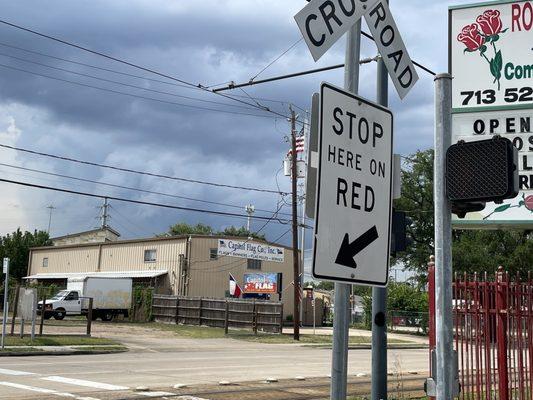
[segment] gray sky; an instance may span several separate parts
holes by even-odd
[[[0,143],[96,162],[157,173],[242,186],[276,189],[276,174],[288,149],[285,137],[290,131],[286,120],[215,95],[177,86],[117,74],[63,61],[14,48],[7,45],[73,61],[159,80],[163,78],[0,24]],[[306,1],[256,0],[95,1],[59,0],[53,2],[31,1],[1,1],[2,19],[152,68],[195,84],[211,85],[229,81],[247,81],[301,37],[293,18]],[[280,200],[278,195],[211,187],[113,171],[36,156],[0,148],[0,162],[93,180],[236,205],[237,209],[83,183],[0,166],[1,175],[6,178],[114,196],[192,207],[243,213],[245,205],[250,203],[263,210],[275,210]],[[48,205],[54,205],[51,234],[55,236],[96,227],[100,200],[0,184],[0,235],[20,227],[27,230],[48,228]],[[447,68],[447,3],[416,0],[390,5],[412,58],[440,73]],[[431,147],[433,139],[433,78],[419,69],[420,82],[402,103],[390,85],[390,106],[395,114],[395,151],[404,154]],[[218,230],[230,225],[244,225],[245,221],[241,219],[131,205],[113,201],[110,224],[126,237],[150,236],[179,221],[208,223]],[[260,103],[286,115],[289,101],[304,110],[310,108],[310,98],[323,79],[341,86],[343,79],[342,69],[331,72],[262,85],[230,93],[250,102],[248,95],[261,98]],[[265,77],[340,63],[345,59],[343,38],[318,63],[314,63],[304,43],[300,43],[259,77]],[[375,100],[375,64],[361,66],[361,95]],[[268,239],[274,240],[287,230],[288,226],[271,223],[265,229]],[[376,49],[369,40],[363,38],[362,57],[376,56]],[[281,190],[289,190],[289,180],[281,172],[277,176]],[[64,69],[109,80],[108,82],[73,74]],[[259,229],[264,222],[254,221],[251,229]],[[143,99],[135,96],[155,98],[165,102]],[[288,243],[291,235],[286,235],[280,242]],[[112,90],[128,93],[132,96],[108,92]],[[103,91],[82,85],[96,86],[109,91]],[[212,109],[202,110],[184,105]],[[36,63],[63,69],[52,69]],[[48,76],[38,76],[21,70]]]

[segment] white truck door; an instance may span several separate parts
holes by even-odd
[[[80,315],[81,313],[81,299],[80,299],[78,291],[71,291],[65,298],[64,300],[65,308],[67,315]]]

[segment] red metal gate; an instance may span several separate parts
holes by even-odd
[[[493,399],[533,399],[533,315],[531,311],[533,306],[533,283],[530,277],[526,282],[517,276],[513,279],[500,267],[494,279],[489,279],[486,273],[481,278],[476,274],[470,278],[466,275],[456,276],[453,283],[454,340],[459,360],[459,374],[461,386],[461,398],[470,400]],[[430,290],[430,313],[434,318],[434,300],[434,291]],[[430,288],[434,287],[431,281],[435,279],[430,268]],[[434,329],[430,336],[430,344],[434,344]]]

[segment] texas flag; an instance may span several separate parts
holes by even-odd
[[[238,284],[236,280],[230,272],[229,277],[229,291],[231,296],[237,298],[239,298],[242,292],[242,291]]]

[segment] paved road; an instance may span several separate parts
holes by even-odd
[[[135,387],[142,385],[158,391],[173,393],[172,385],[180,383],[189,385],[215,383],[224,380],[235,382],[242,381],[263,380],[269,377],[281,378],[293,378],[297,376],[324,377],[330,373],[331,350],[306,347],[290,344],[268,344],[252,343],[228,339],[178,339],[167,332],[147,332],[131,327],[115,327],[113,332],[107,332],[107,336],[122,336],[122,342],[132,349],[126,353],[101,355],[8,357],[0,358],[0,399],[51,399],[66,397],[82,400],[145,397],[155,392],[140,394],[133,391]],[[427,370],[427,350],[409,350],[389,350],[389,371],[396,374]],[[349,356],[349,375],[369,373],[371,368],[370,350],[351,350]]]

